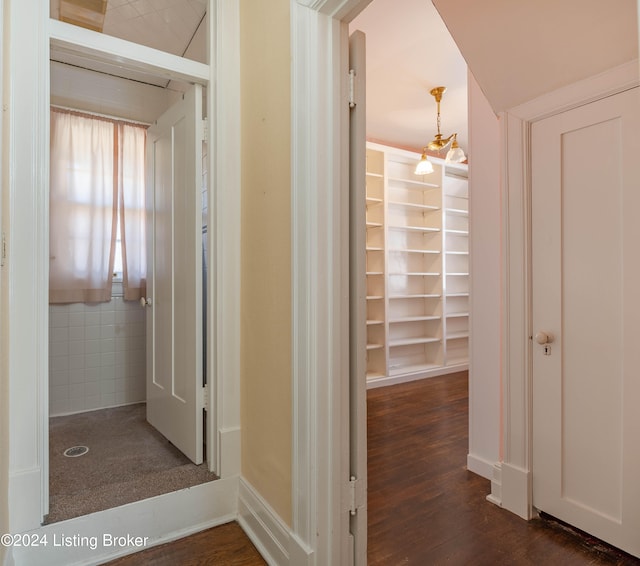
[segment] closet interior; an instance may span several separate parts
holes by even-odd
[[[367,385],[373,387],[468,369],[469,315],[469,233],[468,168],[466,164],[452,164],[438,158],[431,158],[434,172],[417,177],[414,173],[420,154],[375,143],[366,143],[366,225]]]
[[[121,277],[115,276],[110,300],[99,303],[50,304],[49,311],[50,512],[48,522],[63,520],[217,479],[204,464],[196,466],[148,423],[145,417],[147,360],[147,309],[142,308],[139,301],[124,300]],[[177,101],[190,85],[158,78],[154,84],[85,68],[59,61],[51,61],[51,105],[57,107],[122,120],[150,124]],[[202,237],[203,275],[206,276],[207,214],[207,154],[205,141],[203,148],[201,197],[203,214]]]

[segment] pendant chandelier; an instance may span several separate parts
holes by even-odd
[[[443,95],[446,90],[445,86],[439,86],[431,89],[430,94],[435,98],[437,106],[437,133],[432,141],[429,142],[423,149],[421,158],[415,170],[415,175],[424,175],[433,172],[433,167],[427,156],[427,150],[439,152],[450,145],[450,148],[446,156],[445,161],[449,163],[460,163],[465,161],[466,157],[463,151],[459,146],[457,140],[457,133],[453,133],[448,138],[443,138],[440,129],[441,122],[440,113],[440,103]]]

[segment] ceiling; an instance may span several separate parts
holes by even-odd
[[[206,7],[209,0],[108,0],[103,24],[102,33],[193,60],[206,63]],[[61,51],[53,50],[51,56],[52,60],[163,87],[169,86],[167,79],[124,69],[119,65],[100,62]],[[50,18],[59,19],[61,0],[50,0]],[[95,4],[95,0],[63,0],[65,3],[90,6]],[[172,85],[181,91],[188,85],[180,85],[172,81]]]
[[[436,133],[436,102],[429,92],[435,86],[447,86],[441,103],[441,132],[446,137],[455,132],[464,151],[468,151],[467,116],[467,65],[438,13],[430,0],[374,0],[350,23],[350,33],[357,29],[366,33],[367,89],[367,139],[419,151]]]
[[[617,0],[610,2],[599,0],[543,0],[527,1],[489,0],[433,0],[460,48],[474,76],[495,112],[504,111],[565,86],[634,60],[638,57],[638,25],[636,0]]]

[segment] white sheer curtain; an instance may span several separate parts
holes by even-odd
[[[115,176],[114,149],[115,128],[113,122],[79,114],[51,109],[50,202],[50,277],[49,294],[51,303],[92,302],[110,301],[113,268],[116,225],[117,180]]]
[[[111,287],[114,264],[118,209],[120,218],[125,299],[138,300],[146,291],[145,222],[145,153],[146,131],[145,127],[66,110],[51,108],[50,219],[50,303],[103,302],[111,300]]]
[[[120,218],[122,249],[124,299],[129,300],[137,300],[146,294],[146,265],[145,224],[146,211],[145,202],[145,159],[146,127],[124,123],[119,123],[118,128],[119,184]]]

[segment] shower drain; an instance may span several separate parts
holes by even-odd
[[[81,456],[85,454],[89,451],[89,448],[85,446],[75,446],[65,450],[63,454],[67,457],[77,457]]]

